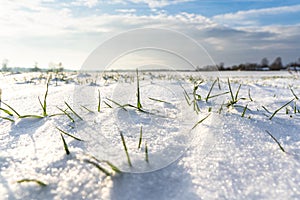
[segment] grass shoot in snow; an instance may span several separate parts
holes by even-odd
[[[101,97],[100,90],[98,90],[98,102],[97,111],[100,112],[101,106]]]
[[[269,119],[272,120],[272,119],[277,113],[278,112],[282,109],[288,105],[293,101],[295,100],[293,99],[291,100],[276,110],[274,112]]]
[[[138,109],[142,109],[142,106],[140,96],[140,91],[139,78],[138,69],[136,69],[137,79],[137,95],[136,93],[137,97],[137,107]]]
[[[67,155],[71,154],[70,153],[68,146],[66,142],[62,133],[60,134],[63,142],[64,149]]]
[[[284,148],[283,148],[279,142],[269,131],[265,130],[270,137],[275,141],[281,150],[281,151],[285,152]]]
[[[76,116],[81,120],[83,120],[71,107],[66,101],[65,103],[67,106],[75,116]]]
[[[120,130],[120,134],[121,138],[125,153],[126,153],[126,155],[128,163],[129,166],[132,167],[132,165],[128,151],[124,137],[122,132]]]
[[[18,180],[17,183],[25,183],[32,182],[38,184],[39,186],[46,187],[47,185],[47,184],[39,180],[35,179],[20,179],[22,180]]]
[[[142,134],[143,136],[142,129],[142,125],[140,128],[140,134],[139,138],[138,149],[140,149],[142,141]]]
[[[149,159],[148,150],[147,142],[145,142],[145,160],[148,164],[149,163]]]

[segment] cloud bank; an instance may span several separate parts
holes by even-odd
[[[181,32],[193,38],[200,44],[205,47],[216,63],[235,64],[242,62],[260,62],[261,57],[269,57],[271,61],[277,56],[282,56],[284,61],[298,60],[300,47],[300,22],[291,24],[276,23],[276,17],[282,17],[292,14],[297,16],[300,12],[300,5],[275,7],[259,9],[253,9],[222,14],[209,17],[187,10],[174,13],[168,12],[168,6],[181,6],[191,1],[185,0],[161,1],[129,0],[125,1],[115,0],[108,3],[98,0],[81,0],[60,2],[53,0],[33,0],[29,2],[4,1],[0,8],[0,25],[3,29],[0,33],[0,42],[2,47],[0,51],[0,59],[9,59],[9,66],[33,66],[36,61],[44,68],[51,62],[62,62],[65,67],[79,69],[89,54],[100,44],[113,36],[128,30],[140,28],[166,28]],[[141,14],[141,8],[146,10]],[[271,16],[273,20],[269,22]]]

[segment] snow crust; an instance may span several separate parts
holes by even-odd
[[[229,91],[227,80],[229,76],[234,95],[241,84],[238,97],[243,98],[239,100],[236,107],[225,107],[231,97],[229,93],[213,98],[205,103],[205,98],[217,76],[213,73],[194,74],[190,72],[183,72],[178,75],[171,72],[147,72],[140,75],[141,80],[140,84],[143,108],[151,113],[142,113],[133,108],[121,109],[106,98],[111,98],[118,102],[136,104],[136,78],[134,73],[117,74],[103,81],[99,75],[67,73],[68,81],[50,82],[48,98],[48,112],[52,114],[59,113],[58,107],[66,109],[65,101],[69,103],[84,120],[77,119],[73,124],[68,117],[62,115],[39,119],[31,118],[15,119],[15,123],[0,118],[0,199],[150,199],[300,199],[300,123],[299,112],[294,113],[294,108],[300,109],[297,99],[282,109],[270,120],[273,112],[295,97],[290,88],[300,97],[299,77],[291,75],[286,72],[227,72],[218,74],[221,90],[216,84],[212,91],[211,96]],[[0,79],[0,86],[2,90],[2,101],[7,103],[21,114],[41,114],[41,109],[37,97],[43,98],[47,74],[25,73],[23,74],[1,74]],[[92,155],[101,160],[108,160],[121,169],[124,173],[107,176],[92,165],[83,161]],[[197,102],[201,112],[196,115],[192,105],[188,106],[184,97],[182,86],[192,98],[194,82],[204,79],[196,92],[203,99]],[[60,134],[56,127],[84,140],[83,143],[65,135],[71,154],[66,156]],[[133,167],[129,167],[120,137],[120,130],[124,135]],[[36,179],[46,183],[46,187],[40,186],[34,182],[16,183],[23,179]],[[98,89],[101,93],[101,113],[96,112]],[[143,129],[143,141],[141,150],[137,148],[141,125]],[[145,141],[147,141],[149,152],[149,163],[145,162]],[[281,151],[277,143],[266,132],[270,132],[284,148],[285,152]],[[208,118],[191,131],[193,126],[209,114]],[[164,102],[153,101],[147,97],[168,101]],[[93,113],[81,108],[81,105],[91,109]],[[246,105],[249,110],[241,117]],[[0,116],[10,117],[1,110]],[[249,100],[249,89],[252,100]],[[104,101],[113,107],[109,108]],[[268,113],[262,106],[268,109]]]

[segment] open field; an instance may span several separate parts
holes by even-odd
[[[0,86],[2,90],[0,120],[0,196],[5,199],[300,199],[300,80],[298,74],[290,74],[284,71],[274,72],[138,72],[94,74],[86,73],[70,73],[50,74],[30,73],[12,74],[4,73],[0,75]]]

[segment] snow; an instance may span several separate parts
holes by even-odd
[[[60,113],[57,107],[66,109],[66,101],[84,120],[70,114],[77,122],[73,123],[64,115],[50,116],[39,119],[10,117],[1,110],[0,116],[9,117],[16,122],[0,119],[0,195],[2,199],[300,199],[300,167],[299,102],[290,90],[292,88],[296,96],[300,96],[300,82],[296,73],[292,75],[285,71],[269,72],[203,72],[199,73],[185,72],[140,72],[140,92],[144,113],[132,107],[126,107],[126,111],[114,104],[109,98],[121,104],[129,103],[136,106],[136,74],[132,73],[107,74],[105,80],[100,79],[101,74],[89,74],[65,73],[66,79],[50,82],[47,104],[47,111],[50,115]],[[0,74],[0,87],[2,91],[2,101],[10,105],[22,115],[29,114],[42,115],[42,110],[38,100],[39,96],[43,101],[48,74],[32,73]],[[234,96],[241,83],[238,106],[227,108],[225,104],[232,98],[229,93],[204,101],[212,84],[219,77],[221,89],[215,84],[210,96],[229,91],[227,80],[229,76]],[[107,176],[85,160],[91,160],[93,155],[100,160],[108,160],[122,170],[121,174],[115,173],[111,176]],[[197,102],[200,109],[199,115],[185,100],[182,87],[192,96],[195,81],[199,82],[200,78],[205,81],[199,85],[197,92],[202,99]],[[84,140],[84,142],[63,135],[72,154],[66,155],[58,128]],[[133,167],[129,167],[119,131],[123,133]],[[23,179],[35,179],[43,182],[48,185],[44,187],[34,182],[16,182]],[[295,100],[279,111],[270,121],[271,113],[293,99]],[[143,129],[143,138],[141,148],[137,149],[141,125]],[[98,88],[101,94],[101,113],[97,112]],[[270,132],[278,141],[286,152],[281,151],[278,144],[270,137],[266,131]],[[146,140],[149,153],[149,164],[145,160],[145,144]],[[208,118],[191,130],[194,125],[209,114]],[[112,173],[108,165],[99,163]],[[166,101],[160,102],[151,100],[148,97]],[[81,104],[94,112],[82,109]],[[246,104],[248,109],[242,117]],[[9,109],[2,103],[1,108]],[[109,108],[104,102],[114,107]],[[253,102],[249,97],[249,90]],[[293,112],[296,104],[296,113]],[[262,106],[268,109],[269,114]]]

